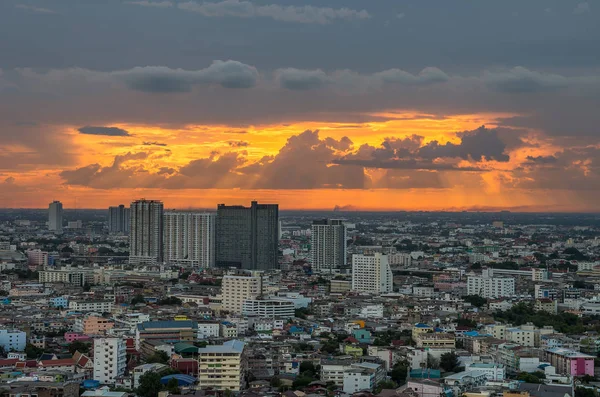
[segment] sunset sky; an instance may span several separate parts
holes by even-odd
[[[61,200],[66,208],[103,208],[140,198],[163,199],[167,208],[214,208],[217,203],[248,204],[250,200],[278,203],[282,209],[421,210],[600,211],[600,1],[538,0],[467,1],[463,0],[213,0],[209,1],[37,0],[1,0],[0,5],[0,207],[43,208],[52,200]]]

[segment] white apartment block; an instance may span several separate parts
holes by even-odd
[[[164,254],[166,262],[175,263],[187,263],[194,267],[208,268],[214,266],[215,262],[215,227],[216,213],[168,212],[164,214]]]
[[[117,377],[124,375],[126,368],[126,345],[124,339],[114,338],[99,338],[94,340],[94,356],[93,379],[98,381],[102,384],[109,385],[115,385]]]
[[[389,265],[387,256],[380,253],[376,253],[372,255],[356,254],[352,256],[352,291],[365,292],[375,294],[379,294],[388,293],[393,291],[393,275]]]
[[[101,301],[87,300],[69,300],[69,309],[74,311],[87,312],[92,311],[100,313],[109,312],[113,311],[114,303],[115,302],[106,300]]]
[[[351,394],[366,390],[374,391],[377,385],[386,378],[386,372],[382,365],[373,363],[363,362],[365,363],[358,363],[352,364],[350,368],[345,370],[343,384],[343,392]]]
[[[332,382],[339,387],[343,386],[344,382],[344,374],[346,370],[350,368],[351,362],[344,360],[340,360],[331,359],[327,360],[321,360],[321,366],[320,377],[321,381],[327,383]]]
[[[245,316],[257,316],[263,318],[283,318],[287,319],[295,316],[295,306],[293,302],[283,300],[269,299],[248,299],[243,302],[242,314]]]
[[[13,350],[19,352],[24,351],[26,344],[26,333],[22,331],[18,330],[8,329],[0,329],[0,346],[2,346],[6,352]]]
[[[225,275],[222,280],[222,286],[221,290],[222,300],[222,309],[229,312],[239,314],[242,312],[244,301],[248,299],[256,298],[262,294],[262,278],[259,274],[255,276],[251,275],[246,276],[244,275],[239,276],[235,275]]]
[[[494,299],[504,297],[510,297],[515,295],[515,280],[511,277],[493,277],[493,272],[489,269],[485,269],[482,276],[469,276],[467,282],[467,295],[478,295],[487,299]]]
[[[145,322],[150,321],[150,315],[143,313],[126,313],[114,318],[115,328],[121,328],[128,329],[130,333],[135,334],[138,324]]]
[[[311,227],[311,263],[313,272],[326,272],[333,273],[346,265],[347,250],[346,249],[346,225],[341,220],[323,219],[325,220],[314,221]]]
[[[199,322],[198,325],[197,339],[205,339],[215,337],[219,337],[220,333],[220,324],[216,322],[215,323],[209,322]]]
[[[80,269],[76,269],[62,268],[64,269],[50,270],[45,270],[39,271],[39,275],[38,278],[40,283],[62,283],[83,286],[87,284],[93,283],[94,275],[93,271],[89,271]]]

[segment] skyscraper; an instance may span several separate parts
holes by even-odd
[[[216,223],[216,265],[222,267],[235,267],[256,270],[265,270],[278,268],[278,204],[259,204],[253,200],[250,207],[218,205]]]
[[[329,272],[333,273],[336,269],[340,269],[346,265],[346,227],[342,220],[323,219],[314,221],[311,228],[311,260],[313,272]]]
[[[156,200],[152,200],[140,199],[132,202],[130,206],[130,233],[129,237],[130,245],[130,251],[129,262],[134,264],[143,263],[148,263],[155,264],[163,261],[163,202]]]
[[[49,204],[49,216],[48,229],[51,231],[62,232],[63,226],[63,209],[61,201],[54,201]]]
[[[108,212],[108,227],[109,233],[128,233],[130,226],[130,208],[128,208],[123,205],[113,206],[109,207]]]
[[[168,212],[164,214],[164,256],[166,262],[181,263],[189,263],[191,266],[204,268],[213,267],[215,263],[215,224],[216,214],[212,213]]]

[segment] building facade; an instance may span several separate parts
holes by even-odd
[[[61,201],[54,201],[49,204],[49,211],[48,230],[60,233],[63,229],[63,207]]]
[[[278,269],[279,216],[278,218],[278,204],[259,204],[254,200],[250,207],[218,205],[216,221],[216,265],[220,267],[234,267],[255,270]]]
[[[487,273],[484,269],[482,276],[469,276],[467,282],[467,295],[478,295],[487,299],[495,299],[503,297],[510,297],[515,295],[515,279],[511,277],[493,277],[491,270]]]
[[[256,316],[262,318],[281,318],[288,319],[294,317],[295,313],[295,307],[292,302],[283,300],[269,299],[248,299],[243,302],[242,313],[245,316]]]
[[[215,266],[215,226],[216,214],[212,213],[168,212],[164,214],[164,253],[165,261],[169,263],[185,263],[195,267],[207,268]]]
[[[2,346],[7,353],[12,350],[22,352],[20,351],[24,351],[26,344],[26,333],[22,331],[18,330],[8,329],[0,329],[0,346]]]
[[[140,199],[131,203],[130,208],[130,232],[129,236],[130,246],[130,251],[129,262],[134,264],[145,263],[154,264],[163,262],[163,204],[161,201]]]
[[[229,390],[233,392],[240,392],[245,386],[245,378],[247,370],[247,361],[244,342],[237,340],[232,340],[219,345],[211,345],[198,349],[198,373],[199,387],[203,389],[212,388],[216,390]]]
[[[376,294],[388,293],[393,291],[393,275],[386,256],[380,253],[376,253],[371,255],[359,254],[352,255],[352,291],[365,292]]]
[[[229,312],[238,314],[242,312],[244,301],[248,299],[259,297],[262,293],[262,276],[249,274],[247,275],[227,275],[223,277],[221,293],[222,297],[222,309]]]
[[[333,273],[337,270],[346,266],[347,251],[346,248],[346,227],[342,220],[324,219],[323,220],[313,221],[311,229],[311,262],[313,272],[324,272]]]
[[[116,383],[116,379],[124,374],[126,369],[126,344],[123,339],[115,338],[99,338],[94,340],[94,356],[93,379],[99,381],[100,384],[113,385]]]
[[[113,206],[109,207],[108,212],[108,224],[107,224],[109,233],[128,233],[130,229],[130,208],[128,208],[123,205]]]

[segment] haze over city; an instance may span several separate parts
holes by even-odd
[[[216,2],[84,0],[4,0],[0,7],[0,100],[0,207],[45,208],[50,200],[62,200],[67,208],[101,208],[143,197],[161,198],[169,208],[214,208],[217,203],[278,202],[283,209],[540,211],[587,212],[598,211],[600,149],[598,138],[600,95],[600,8],[595,2],[550,0],[479,2],[447,1],[263,1],[225,0]]]

